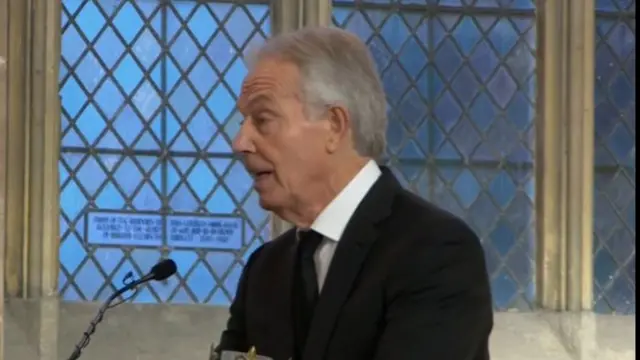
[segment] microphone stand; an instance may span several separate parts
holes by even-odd
[[[67,360],[76,360],[80,358],[83,349],[89,344],[91,335],[96,331],[97,326],[103,319],[106,311],[123,303],[132,297],[135,293],[123,300],[112,305],[112,302],[126,292],[135,288],[142,283],[151,280],[151,277],[146,276],[137,280],[131,280],[134,274],[130,272],[122,279],[125,286],[119,289],[108,298],[103,304],[94,318],[90,323],[87,329],[83,334],[81,340],[77,343],[73,352]]]

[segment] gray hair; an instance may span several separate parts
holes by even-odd
[[[362,156],[378,159],[385,151],[387,122],[385,94],[372,57],[365,44],[356,36],[346,31],[337,28],[323,27],[311,27],[279,35],[272,38],[250,56],[248,64],[251,66],[261,59],[273,58],[294,63],[299,69],[302,77],[301,92],[307,111],[323,111],[329,106],[343,105],[351,116],[353,139],[356,151]]]

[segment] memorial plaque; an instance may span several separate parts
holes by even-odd
[[[166,215],[166,234],[163,230],[165,225],[162,215],[120,212],[112,212],[92,211],[87,214],[85,225],[85,239],[89,244],[98,245],[131,246],[142,246],[159,247],[165,245],[164,239],[166,238],[166,245],[173,247],[237,250],[242,248],[244,226],[243,219],[239,217],[225,216],[214,217],[208,216],[174,215]]]
[[[171,215],[167,217],[167,229],[168,245],[172,247],[206,248],[209,249],[241,249],[243,245],[243,234],[244,228],[243,219],[239,217],[226,216],[214,217],[175,215]]]
[[[89,244],[102,245],[135,246],[150,246],[157,247],[162,246],[162,240],[163,228],[162,215],[133,213],[99,212],[93,212],[87,213],[85,225],[85,239]]]

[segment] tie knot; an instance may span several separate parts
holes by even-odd
[[[320,233],[312,230],[307,230],[298,232],[299,242],[299,248],[300,252],[303,257],[309,257],[313,255],[319,246],[322,241],[323,237]]]

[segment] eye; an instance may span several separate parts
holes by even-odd
[[[255,124],[255,125],[259,126],[264,124],[266,123],[268,119],[265,116],[259,115],[255,116],[253,116],[252,119]]]

